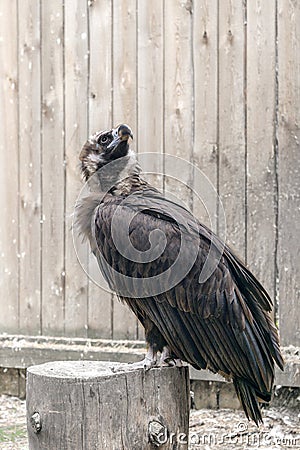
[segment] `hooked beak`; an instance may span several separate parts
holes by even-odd
[[[123,124],[117,127],[118,128],[113,129],[112,133],[114,138],[112,142],[107,146],[107,149],[110,149],[116,147],[120,142],[124,141],[128,141],[129,137],[133,139],[133,135],[131,129],[125,124]]]

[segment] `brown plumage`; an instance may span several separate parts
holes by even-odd
[[[157,351],[167,356],[166,361],[181,359],[198,369],[209,369],[232,380],[247,417],[257,422],[263,421],[257,399],[269,402],[274,379],[274,361],[283,369],[283,361],[280,351],[277,331],[270,316],[272,302],[266,291],[234,253],[192,215],[189,211],[165,198],[162,194],[143,180],[134,154],[129,148],[128,140],[132,135],[131,130],[124,124],[112,130],[98,133],[90,138],[84,146],[80,155],[83,177],[90,182],[91,194],[77,205],[77,223],[80,232],[89,239],[92,250],[109,285],[135,314],[144,327],[151,357],[150,365],[155,364]],[[210,260],[215,269],[209,279],[199,283],[199,277],[209,254],[210,248],[214,249]],[[180,268],[188,267],[187,273],[178,280],[174,265],[179,255],[181,259]],[[127,220],[129,224],[129,240],[121,238],[117,246],[115,236],[122,236]],[[154,251],[152,260],[144,260],[142,255]],[[138,256],[130,257],[131,245],[137,250]],[[161,273],[166,274],[158,280],[152,293],[153,282]],[[164,251],[156,255],[155,248],[161,248],[162,242]],[[190,268],[191,255],[195,255]]]

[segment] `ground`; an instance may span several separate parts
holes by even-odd
[[[191,412],[190,427],[190,450],[199,450],[226,449],[245,450],[258,448],[262,450],[271,450],[280,448],[295,449],[300,448],[300,411],[284,408],[273,407],[263,410],[264,424],[259,429],[253,424],[247,421],[242,411],[238,411],[227,409],[212,410],[204,409]],[[28,450],[26,435],[25,412],[25,401],[12,397],[2,395],[0,399],[0,449],[11,450]]]
[[[1,395],[0,398],[0,449],[11,450],[27,450],[28,446],[27,445],[26,424],[25,401],[18,398],[5,395]]]
[[[256,448],[268,450],[283,448],[293,449],[300,448],[300,415],[296,412],[291,410],[274,408],[268,408],[263,411],[264,423],[258,429],[253,423],[248,421],[242,411],[231,410],[227,409],[215,410],[204,410],[192,411],[190,422],[190,449],[198,450],[223,449],[248,450]]]

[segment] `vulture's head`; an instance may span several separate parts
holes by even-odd
[[[129,154],[129,138],[133,138],[131,129],[125,124],[121,124],[111,130],[98,132],[89,137],[87,141],[84,145],[80,154],[79,158],[81,162],[81,168],[84,179],[88,180],[91,176],[105,165],[120,158],[125,157]]]

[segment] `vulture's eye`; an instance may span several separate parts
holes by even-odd
[[[101,136],[100,139],[100,143],[102,144],[106,144],[109,140],[107,135],[103,135],[105,136]]]

